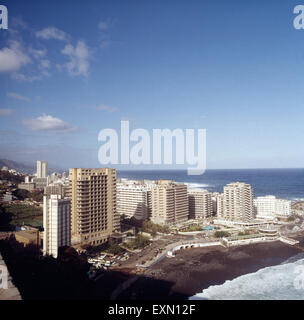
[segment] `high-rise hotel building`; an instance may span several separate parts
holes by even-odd
[[[183,222],[188,220],[189,214],[187,186],[183,184],[174,183],[173,181],[165,180],[159,180],[152,188],[151,196],[152,214],[151,218],[152,222],[159,224],[173,224]]]
[[[108,168],[86,169],[72,168],[69,172],[71,207],[71,225],[72,239],[74,244],[79,243],[83,244],[96,245],[107,241],[113,232],[120,229],[120,220],[116,213],[116,170]]]
[[[51,195],[49,196],[44,196],[43,205],[43,225],[44,229],[43,244],[43,251],[44,255],[53,255],[56,259],[58,255],[58,248],[65,246],[70,246],[71,242],[70,221],[70,199],[62,199],[60,195]]]
[[[133,217],[138,220],[145,220],[149,218],[150,212],[150,200],[152,187],[152,183],[147,183],[143,181],[120,180],[117,184],[117,213],[121,216],[123,215],[129,218]]]
[[[47,178],[48,174],[48,163],[45,161],[39,161],[38,159],[37,164],[37,173],[36,171],[37,178]]]
[[[250,185],[245,183],[236,182],[229,184],[224,187],[223,195],[218,197],[218,216],[227,220],[236,220],[246,222],[251,220],[254,218],[253,197],[253,190]]]
[[[189,207],[189,218],[192,219],[205,219],[211,217],[213,212],[213,209],[212,194],[206,190],[198,189],[190,189],[192,188],[188,189]]]

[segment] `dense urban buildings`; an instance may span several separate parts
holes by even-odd
[[[43,225],[44,229],[43,246],[43,254],[53,255],[56,259],[58,255],[58,250],[60,247],[67,246],[71,246],[71,233],[70,229],[71,223],[70,218],[71,214],[70,205],[70,199],[62,199],[60,195],[51,195],[49,196],[44,196],[43,209]]]
[[[68,187],[66,187],[62,185],[58,184],[60,185],[50,185],[45,187],[44,190],[44,195],[51,196],[49,195],[55,194],[63,196],[61,197],[63,198],[68,196],[68,191],[69,193]]]
[[[189,205],[189,218],[192,219],[204,219],[208,218],[212,216],[213,212],[212,194],[206,190],[198,189],[189,189],[188,191]]]
[[[269,196],[265,196],[257,197],[254,201],[254,205],[256,213],[256,218],[269,219],[273,219],[277,217],[281,216],[285,217],[290,215],[291,213],[291,201],[283,199],[278,199],[274,196],[268,195]]]
[[[87,169],[74,168],[69,171],[70,187],[69,193],[71,200],[71,225],[72,239],[74,244],[81,244],[96,245],[107,241],[114,231],[119,231],[120,227],[120,219],[116,212],[116,170],[107,168]]]
[[[189,214],[187,186],[183,184],[174,183],[173,181],[165,180],[159,180],[156,185],[152,187],[151,199],[152,207],[152,214],[151,219],[154,223],[163,224],[171,224],[183,222],[188,220]]]
[[[245,222],[250,221],[254,219],[253,198],[253,190],[250,185],[245,183],[236,182],[228,184],[224,188],[223,195],[219,195],[217,199],[217,213],[218,217],[228,220],[236,220]]]
[[[151,206],[150,201],[152,186],[152,184],[145,183],[144,181],[138,181],[122,180],[117,183],[117,214],[126,216],[128,219],[133,217],[138,220],[145,220],[149,218],[150,210]]]

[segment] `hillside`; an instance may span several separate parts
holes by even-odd
[[[26,164],[6,159],[0,159],[0,171],[3,166],[7,166],[9,170],[10,169],[14,169],[18,171],[19,172],[26,174],[33,174],[36,170],[36,162],[33,163],[33,165],[29,164]],[[52,172],[57,172],[61,173],[64,171],[68,171],[68,169],[59,168],[55,166],[49,166],[49,173]]]
[[[9,170],[10,169],[14,169],[22,173],[30,173],[30,174],[34,172],[35,171],[35,167],[33,166],[21,163],[6,159],[0,159],[0,170],[3,166],[7,166]]]

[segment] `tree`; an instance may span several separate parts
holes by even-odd
[[[38,202],[42,202],[43,200],[43,191],[33,191],[30,195],[31,199],[34,201]]]
[[[17,190],[13,191],[13,194],[16,198],[17,196],[17,199],[22,201],[25,200],[25,199],[30,197],[30,192],[26,190],[20,189],[15,189]]]
[[[231,235],[227,232],[223,231],[216,231],[214,234],[215,237],[218,238],[228,237]]]
[[[12,227],[10,226],[11,218],[12,220],[11,214],[6,211],[2,204],[0,204],[0,231],[8,231],[12,230]]]

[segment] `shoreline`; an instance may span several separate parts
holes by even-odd
[[[253,273],[263,268],[277,265],[298,254],[304,251],[296,247],[291,246],[275,240],[274,242],[243,245],[228,248],[220,247],[194,248],[177,252],[174,258],[165,258],[154,266],[150,268],[140,275],[137,281],[124,291],[116,298],[119,300],[131,300],[135,299],[140,300],[152,300],[156,299],[167,300],[177,299],[178,300],[186,300],[190,297],[202,292],[210,286],[223,284],[226,280],[232,280],[238,277],[246,274]],[[300,236],[295,234],[293,238],[299,240],[302,247],[304,243],[304,238],[302,234]]]

